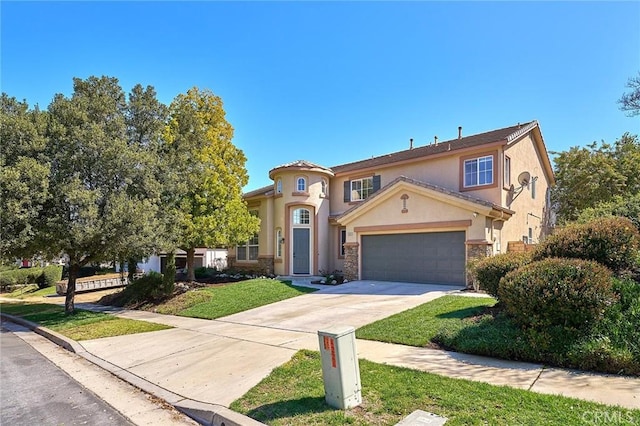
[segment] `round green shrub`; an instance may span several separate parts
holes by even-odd
[[[523,327],[543,330],[550,327],[559,326],[569,330],[585,330],[602,318],[607,308],[615,302],[616,296],[612,286],[611,273],[607,268],[593,261],[574,259],[551,258],[535,262],[508,273],[501,282],[498,291],[500,300],[504,303],[507,314]]]
[[[557,257],[591,260],[601,263],[617,273],[638,267],[640,244],[640,232],[629,219],[620,217],[598,219],[584,224],[572,224],[552,235],[536,247],[533,256],[534,260]]]
[[[480,259],[475,263],[471,269],[471,273],[478,284],[480,289],[485,291],[492,296],[498,298],[498,290],[500,281],[507,273],[517,269],[522,266],[531,262],[531,253],[506,253],[490,257]]]
[[[38,287],[42,289],[48,287],[55,286],[57,282],[62,279],[62,273],[63,267],[60,265],[50,265],[43,268],[41,274],[37,280]]]

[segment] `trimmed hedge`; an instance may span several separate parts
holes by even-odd
[[[532,262],[532,253],[506,253],[490,257],[480,259],[472,268],[471,272],[478,284],[480,289],[485,291],[495,298],[499,298],[498,292],[500,280],[508,273]]]
[[[37,283],[39,288],[44,288],[53,286],[57,285],[55,284],[62,279],[63,266],[59,265],[50,265],[43,268],[42,273],[37,279]]]
[[[640,248],[640,233],[629,219],[620,217],[602,218],[585,224],[572,224],[552,235],[536,247],[533,256],[534,260],[558,257],[591,260],[601,263],[617,273],[638,267]]]
[[[37,267],[14,269],[6,271],[0,272],[0,287],[4,290],[16,285],[33,284],[38,284],[39,288],[43,288],[55,285],[57,281],[61,280],[63,267],[58,265],[50,265],[43,268]]]
[[[498,291],[500,300],[504,303],[508,315],[523,327],[543,331],[550,328],[559,326],[567,330],[585,330],[602,318],[606,309],[616,301],[616,295],[612,287],[611,273],[608,269],[597,262],[577,259],[567,259],[553,258],[531,263],[507,274],[501,282]]]

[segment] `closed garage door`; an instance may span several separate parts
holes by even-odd
[[[446,284],[455,285],[465,285],[465,232],[437,232],[435,233],[420,233],[362,236],[362,279],[372,280]]]

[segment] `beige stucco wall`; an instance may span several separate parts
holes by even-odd
[[[497,170],[494,174],[497,183],[491,187],[474,190],[464,190],[465,194],[497,204],[501,204],[501,195],[500,186],[502,169],[501,168],[501,149],[500,145],[462,151],[454,155],[381,167],[371,171],[363,172],[356,171],[338,176],[331,181],[331,208],[332,214],[339,214],[349,209],[355,203],[344,203],[344,182],[354,179],[377,175],[381,175],[381,188],[390,183],[395,179],[402,176],[443,187],[458,192],[461,188],[461,178],[462,158],[489,155],[495,155],[496,160],[494,166]]]
[[[521,240],[524,235],[528,235],[528,229],[532,227],[534,243],[538,243],[543,236],[543,220],[547,206],[547,191],[550,185],[550,177],[545,173],[539,153],[536,149],[533,136],[529,134],[505,148],[501,163],[504,166],[504,155],[509,156],[511,160],[511,182],[516,189],[520,186],[517,180],[519,174],[525,171],[529,172],[532,178],[538,177],[535,183],[535,200],[532,196],[531,183],[520,192],[510,204],[508,185],[504,185],[501,189],[501,202],[508,208],[516,212],[504,225],[501,238],[502,252],[506,251],[506,242]]]
[[[466,240],[483,240],[487,237],[485,217],[481,215],[474,216],[473,207],[463,207],[457,206],[431,195],[426,191],[418,192],[406,186],[400,186],[396,189],[391,191],[372,204],[369,209],[351,220],[345,224],[347,231],[347,242],[359,242],[359,236],[367,234],[399,233],[408,232],[434,232],[452,230],[466,230]],[[385,229],[384,227],[391,224],[401,224],[408,225],[407,229]],[[459,221],[470,221],[472,225],[448,225],[449,223]],[[357,233],[356,229],[361,227],[381,227],[377,229],[370,229]],[[401,197],[405,195],[409,196],[406,202],[406,213],[402,213],[404,202]],[[419,225],[429,223],[439,224],[435,227]]]
[[[330,253],[329,216],[330,212],[328,195],[322,192],[322,179],[326,180],[329,191],[330,177],[324,173],[307,170],[284,170],[278,172],[273,177],[275,191],[277,179],[282,179],[282,194],[274,194],[273,216],[270,222],[263,225],[272,228],[272,235],[271,254],[275,255],[275,230],[280,227],[286,240],[282,248],[282,259],[275,259],[275,270],[278,275],[291,274],[292,211],[301,207],[310,210],[312,217],[310,228],[310,249],[311,257],[310,262],[311,274],[316,273],[320,270],[328,270],[330,263]],[[300,176],[307,180],[307,192],[297,192],[297,180]]]

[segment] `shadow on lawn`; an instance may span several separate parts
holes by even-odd
[[[250,417],[260,421],[268,421],[288,417],[292,417],[298,415],[313,414],[317,414],[329,411],[336,411],[326,404],[324,396],[320,397],[306,397],[277,402],[260,406],[245,413]]]

